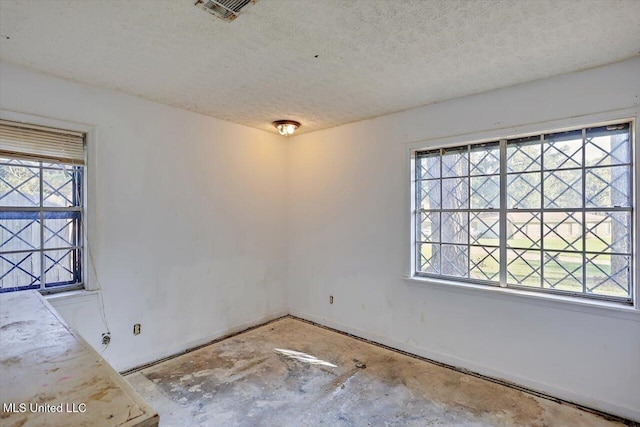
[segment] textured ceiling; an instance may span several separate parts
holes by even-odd
[[[640,48],[640,0],[571,1],[553,0],[469,1],[447,0],[261,0],[246,9],[235,22],[227,23],[193,6],[194,0],[89,1],[85,0],[31,1],[0,1],[0,58],[77,81],[111,88],[170,105],[257,128],[274,131],[269,122],[290,117],[303,123],[302,132],[313,131],[440,101],[617,61],[637,55]]]

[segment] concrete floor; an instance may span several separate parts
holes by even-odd
[[[126,376],[126,380],[160,413],[160,426],[483,426],[620,426],[624,424],[606,420],[602,417],[488,381],[397,353],[299,320],[285,318],[279,320]],[[275,349],[301,351],[312,357],[290,354]]]

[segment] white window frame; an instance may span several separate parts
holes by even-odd
[[[94,236],[95,212],[94,197],[96,185],[94,172],[96,165],[95,155],[96,137],[96,128],[92,125],[46,117],[0,109],[0,119],[10,121],[45,127],[66,130],[85,134],[85,157],[82,186],[84,190],[81,205],[83,250],[82,262],[83,282],[80,288],[69,289],[64,287],[47,289],[47,294],[58,296],[99,290],[93,265],[90,261],[91,254],[89,244],[89,236]]]
[[[408,211],[406,217],[406,235],[409,241],[406,246],[404,279],[411,283],[417,283],[457,292],[499,295],[508,299],[517,298],[524,298],[547,304],[566,303],[583,307],[588,306],[627,312],[632,311],[634,316],[640,313],[640,290],[638,285],[639,249],[639,238],[633,240],[632,277],[632,306],[622,303],[542,292],[530,291],[517,288],[484,285],[472,280],[457,280],[453,278],[442,278],[426,277],[416,274],[416,251],[415,238],[416,234],[415,217],[416,213],[415,198],[415,158],[417,152],[439,148],[456,147],[469,144],[479,144],[501,140],[572,130],[579,128],[600,126],[627,121],[632,122],[631,141],[633,149],[633,183],[632,204],[634,211],[633,220],[633,235],[637,237],[637,232],[640,228],[640,215],[635,213],[639,207],[637,194],[640,184],[638,169],[640,168],[640,151],[637,147],[640,119],[640,109],[634,108],[617,110],[544,122],[523,125],[430,139],[406,144],[407,160],[407,181],[406,204]]]

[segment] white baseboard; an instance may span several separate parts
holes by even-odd
[[[618,405],[614,403],[600,400],[575,392],[513,374],[477,364],[471,361],[397,341],[387,337],[357,329],[332,320],[290,309],[290,315],[322,325],[399,350],[435,361],[441,363],[470,371],[490,378],[515,384],[528,389],[586,407],[627,419],[640,422],[640,409],[631,408]]]
[[[129,361],[124,368],[118,367],[118,371],[125,374],[128,372],[144,366],[152,364],[167,358],[181,354],[188,350],[193,349],[212,342],[221,338],[237,333],[255,326],[258,326],[270,321],[287,315],[289,310],[283,309],[267,315],[249,320],[235,325],[229,328],[221,329],[213,332],[205,337],[198,339],[189,341],[173,347],[167,350],[147,355],[141,358],[135,358]]]

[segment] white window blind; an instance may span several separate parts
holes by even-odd
[[[8,121],[0,120],[0,154],[6,154],[16,157],[22,157],[31,159],[48,160],[79,165],[84,165],[84,134],[75,132],[47,128]]]

